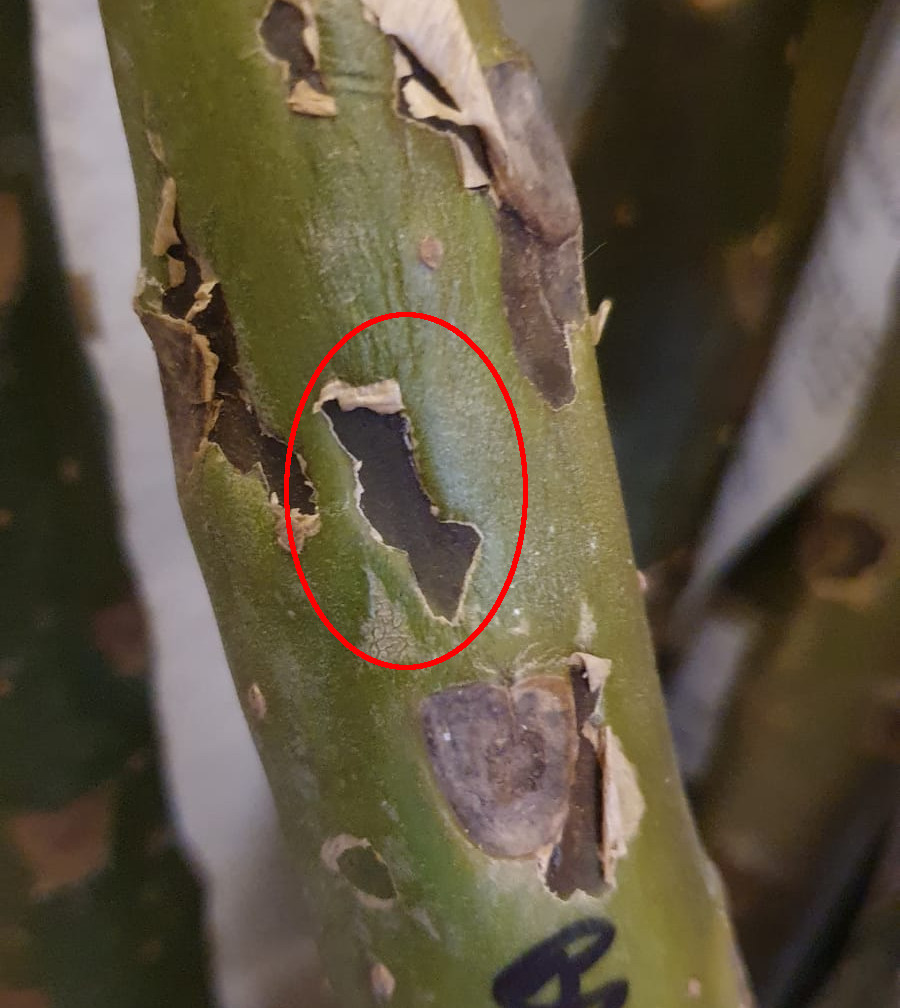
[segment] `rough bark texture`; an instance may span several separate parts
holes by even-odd
[[[0,10],[0,362],[0,656],[0,1004],[14,1008],[149,1008],[163,1004],[187,1008],[208,1005],[201,904],[195,880],[174,846],[163,795],[147,680],[148,656],[143,613],[118,545],[100,406],[87,369],[57,253],[45,190],[32,100],[27,5],[15,1]]]
[[[293,849],[320,916],[322,956],[341,1005],[523,1005],[557,982],[560,1004],[667,1008],[687,1002],[725,1008],[747,1004],[717,881],[699,847],[677,782],[605,425],[583,291],[578,208],[565,165],[524,62],[499,33],[492,8],[478,0],[416,4],[385,0],[152,2],[107,1],[102,7],[143,210],[144,272],[138,307],[160,359],[183,511],[210,590],[227,651]],[[479,623],[499,592],[512,558],[520,517],[520,465],[507,410],[486,368],[460,340],[428,322],[398,318],[347,343],[326,370],[299,425],[289,501],[281,499],[285,443],[301,393],[322,357],[344,333],[372,316],[399,310],[425,311],[457,324],[489,355],[510,391],[524,431],[530,481],[528,528],[516,578],[495,620],[465,652],[437,666],[413,671],[375,666],[349,653],[320,623],[304,595],[284,544],[286,506],[306,574],[323,609],[343,634],[370,654],[394,664],[424,661],[446,652]],[[403,543],[404,515],[420,514],[423,493],[438,524],[470,529],[478,541],[463,578],[437,559],[436,539]],[[329,96],[328,110],[297,107],[298,88]]]

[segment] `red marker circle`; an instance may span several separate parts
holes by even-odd
[[[290,519],[290,507],[285,506],[285,523],[291,555],[302,587],[314,611],[332,635],[354,654],[368,662],[382,667],[400,670],[417,670],[437,665],[461,652],[478,637],[493,619],[510,587],[522,551],[527,519],[528,483],[525,447],[520,424],[510,395],[498,372],[484,351],[462,331],[450,323],[438,317],[418,312],[395,312],[374,317],[358,325],[339,340],[323,358],[306,385],[297,408],[287,443],[284,478],[284,501],[290,502],[290,463],[300,419],[315,384],[329,362],[340,349],[354,337],[365,330],[383,321],[399,318],[415,318],[431,322],[444,328],[458,337],[478,355],[494,379],[506,403],[515,433],[520,458],[523,490],[520,525],[512,562],[502,588],[490,610],[475,630],[454,648],[435,658],[420,663],[404,664],[385,661],[368,654],[355,646],[340,633],[327,617],[313,594],[300,563]]]

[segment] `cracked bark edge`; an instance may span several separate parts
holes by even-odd
[[[549,120],[535,73],[524,61],[510,60],[482,70],[456,0],[441,0],[424,7],[397,0],[361,0],[365,8],[395,44],[395,71],[399,114],[445,133],[455,149],[465,187],[491,186],[498,206],[504,303],[519,366],[554,410],[573,401],[575,393],[570,341],[573,332],[588,322],[582,273],[580,211],[564,151]],[[484,149],[484,164],[469,132],[476,129]]]
[[[271,0],[259,25],[259,35],[265,54],[281,67],[283,79],[288,91],[285,103],[292,112],[316,118],[329,118],[337,115],[337,104],[325,87],[320,68],[320,51],[318,27],[313,3],[309,0]]]
[[[285,444],[265,428],[241,378],[236,339],[222,288],[208,260],[187,244],[180,226],[175,179],[165,176],[150,253],[166,258],[170,282],[167,288],[144,276],[135,299],[135,310],[152,343],[160,374],[178,482],[187,476],[210,443],[216,443],[230,463],[241,472],[259,479],[268,488],[278,544],[290,553],[284,521],[281,472]],[[301,505],[289,508],[298,552],[308,538],[320,532],[320,518],[315,508],[316,493],[306,476],[303,460],[296,454],[292,478],[292,498]]]

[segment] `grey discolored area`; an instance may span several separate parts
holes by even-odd
[[[516,211],[502,207],[497,214],[502,245],[501,276],[505,312],[513,337],[513,347],[520,369],[553,408],[560,408],[573,400],[575,391],[567,329],[577,325],[586,318],[580,279],[581,239],[573,238],[559,246],[553,246],[526,228]]]
[[[436,782],[468,838],[487,853],[497,857],[520,857],[535,853],[558,840],[568,812],[570,788],[574,777],[577,748],[575,708],[569,683],[559,677],[529,677],[510,687],[478,682],[448,689],[426,698],[421,705],[422,726]]]
[[[495,166],[502,205],[497,215],[501,240],[501,276],[505,313],[511,329],[515,354],[522,371],[555,410],[572,401],[575,393],[568,333],[584,323],[588,313],[582,285],[580,210],[564,151],[547,117],[537,79],[529,66],[510,61],[487,69],[485,77],[502,127],[507,154],[506,165]]]

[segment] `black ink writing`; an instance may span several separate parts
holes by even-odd
[[[622,1008],[627,1001],[629,986],[625,979],[612,980],[593,990],[581,991],[582,976],[607,953],[615,938],[615,928],[611,922],[600,918],[587,918],[567,926],[551,937],[534,946],[497,975],[492,986],[493,998],[501,1008]],[[558,993],[555,1001],[535,1000],[536,996],[554,981],[558,982]]]

